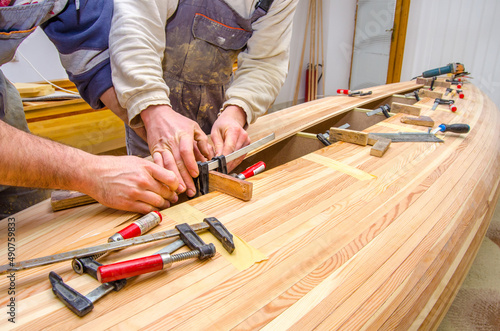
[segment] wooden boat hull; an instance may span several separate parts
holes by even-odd
[[[54,270],[71,286],[85,294],[98,286],[97,280],[75,274],[68,262],[18,272],[15,276],[16,324],[8,323],[6,316],[11,295],[2,295],[0,302],[0,328],[18,327],[25,329],[109,329],[288,329],[435,329],[455,295],[473,260],[487,228],[499,195],[500,163],[499,111],[486,96],[471,84],[464,85],[465,99],[455,99],[459,112],[453,113],[441,106],[432,112],[433,99],[424,98],[417,104],[437,123],[468,123],[471,127],[469,134],[444,133],[444,143],[393,143],[382,158],[370,156],[369,147],[340,142],[324,148],[317,140],[295,135],[299,131],[317,133],[347,121],[357,130],[368,132],[425,131],[425,128],[400,123],[401,114],[379,122],[354,108],[371,108],[421,86],[410,82],[372,88],[374,94],[367,98],[332,97],[315,101],[265,116],[248,130],[253,141],[275,131],[276,141],[249,155],[244,162],[251,163],[262,157],[273,168],[251,179],[254,189],[252,201],[246,202],[215,192],[163,211],[164,221],[155,231],[170,229],[177,222],[197,223],[205,216],[217,217],[230,231],[264,256],[264,260],[239,269],[223,250],[208,262],[186,261],[166,270],[136,277],[120,292],[110,294],[96,303],[93,311],[83,318],[75,316],[53,295],[48,280],[49,271]],[[43,256],[106,242],[108,237],[137,217],[130,213],[115,211],[97,204],[52,213],[46,201],[14,216],[17,261]],[[156,243],[143,247],[135,247],[111,254],[101,262],[106,263],[152,254],[167,243]],[[7,224],[4,220],[0,225],[0,262],[7,262]],[[7,293],[11,282],[3,276],[0,280],[0,293]]]

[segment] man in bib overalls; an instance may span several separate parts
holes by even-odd
[[[192,178],[198,175],[196,160],[210,159],[215,155],[226,155],[250,143],[245,127],[252,123],[271,106],[284,82],[288,69],[293,16],[298,0],[143,0],[116,0],[110,36],[110,52],[113,82],[119,102],[127,111],[127,147],[130,154],[145,156],[151,154],[155,162],[175,172],[180,182],[179,191],[187,190],[188,197],[196,194]],[[131,128],[137,129],[144,128],[146,133],[142,140]],[[213,147],[208,143],[206,134],[211,134]],[[232,70],[237,59],[237,69],[234,76]]]

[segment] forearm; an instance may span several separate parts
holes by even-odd
[[[102,94],[100,98],[104,105],[109,109],[125,123],[129,124],[127,110],[123,108],[119,103],[116,96],[115,89],[112,87],[107,90]],[[147,141],[146,131],[144,127],[132,128],[143,140]]]
[[[0,121],[0,152],[2,156],[0,160],[0,184],[16,186],[77,190],[87,193],[92,171],[88,167],[95,163],[92,155],[77,149],[29,134],[16,129]]]

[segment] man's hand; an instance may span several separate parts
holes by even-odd
[[[237,150],[250,144],[250,140],[247,133],[244,129],[246,122],[246,114],[243,109],[237,106],[230,105],[226,107],[214,124],[211,131],[211,138],[213,143],[214,143],[216,155],[227,155]],[[238,159],[230,162],[227,166],[228,168],[228,172],[235,168],[240,163],[244,160],[244,155]]]
[[[213,147],[208,142],[208,138],[201,129],[197,123],[174,111],[170,106],[164,105],[154,105],[149,107],[141,112],[141,117],[146,127],[148,145],[152,156],[155,163],[174,172],[179,181],[178,193],[186,191],[188,196],[194,196],[197,192],[192,178],[197,177],[199,173],[196,161],[206,161],[212,159],[214,155]]]
[[[133,156],[98,156],[96,160],[90,164],[86,183],[92,183],[82,186],[81,191],[90,195],[102,204],[113,208],[146,214],[154,210],[168,208],[170,204],[177,202],[178,198],[175,192],[178,187],[178,180],[173,172],[168,170],[149,161]]]
[[[0,121],[0,179],[0,184],[18,186],[74,190],[87,194],[108,207],[147,214],[154,209],[163,209],[168,207],[179,199],[175,192],[178,188],[178,180],[174,173],[157,165],[150,161],[133,156],[99,156],[90,154],[78,149],[57,143],[22,131]]]

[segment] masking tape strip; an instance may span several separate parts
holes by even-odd
[[[219,240],[218,240],[208,231],[198,233],[205,243],[213,243],[216,247],[216,251],[240,271],[242,271],[250,267],[254,264],[269,259],[266,255],[254,248],[242,239],[233,234],[233,238],[235,245],[235,249],[232,254],[228,253],[223,247]],[[161,211],[162,215],[178,223],[184,223],[193,224],[202,222],[204,218],[209,217],[202,212],[186,203],[183,203]]]
[[[315,153],[311,153],[301,157],[302,158],[328,167],[344,173],[360,180],[369,180],[373,179],[377,177],[352,166],[342,163],[321,155]]]
[[[410,127],[396,124],[384,122],[380,122],[375,124],[375,125],[390,128],[397,130],[401,132],[415,132],[428,133],[421,130],[415,129]]]

